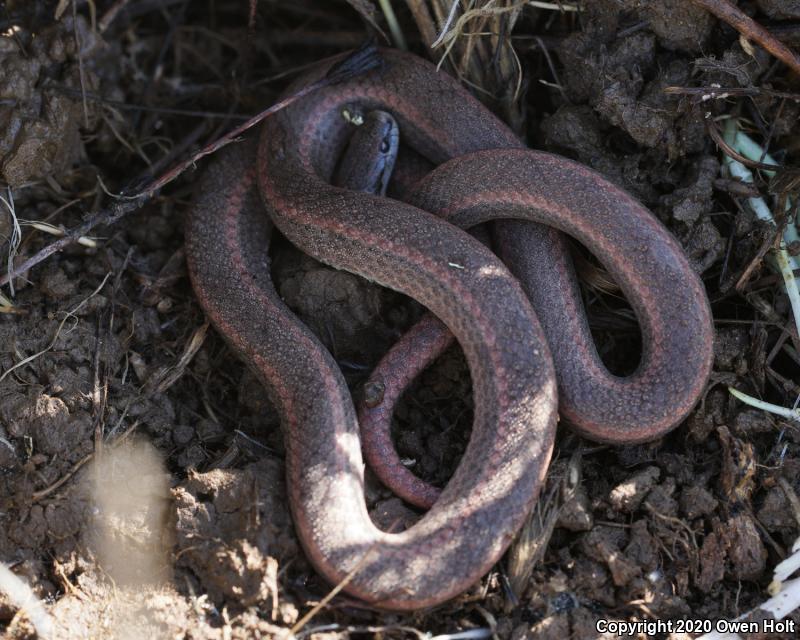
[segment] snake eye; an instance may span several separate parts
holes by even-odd
[[[385,139],[381,141],[380,147],[379,149],[381,153],[387,153],[390,149],[390,142]]]

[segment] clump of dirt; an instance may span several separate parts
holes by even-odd
[[[467,78],[475,66],[509,84],[521,62],[527,76],[490,100],[534,146],[579,160],[634,194],[674,233],[707,286],[716,321],[714,372],[702,401],[683,425],[656,443],[627,447],[597,446],[560,428],[556,455],[577,461],[580,480],[567,492],[555,477],[540,505],[542,553],[526,588],[511,592],[508,565],[502,562],[469,592],[434,611],[401,616],[376,612],[340,594],[303,626],[303,633],[334,638],[376,628],[393,637],[409,626],[434,634],[488,628],[500,639],[597,637],[597,619],[736,618],[766,599],[773,568],[788,553],[799,531],[800,433],[792,422],[739,404],[727,391],[728,385],[785,407],[795,404],[798,357],[786,294],[764,259],[776,232],[756,219],[746,200],[757,192],[796,190],[786,173],[771,182],[757,172],[755,186],[741,185],[724,172],[713,133],[734,116],[788,168],[796,164],[797,87],[783,66],[691,2],[600,1],[564,13],[528,6],[498,30],[477,22],[468,33],[498,33],[496,41],[470,37],[474,54],[462,53],[444,66]],[[181,223],[202,174],[189,171],[136,212],[71,245],[14,281],[13,306],[0,312],[0,558],[43,599],[62,636],[240,638],[286,633],[330,591],[302,554],[288,512],[279,417],[260,385],[207,324],[185,275]],[[46,3],[8,2],[0,19],[0,175],[8,187],[0,204],[1,264],[19,264],[54,238],[24,223],[33,219],[70,229],[114,202],[108,194],[145,183],[276,98],[288,81],[307,65],[360,42],[366,32],[358,13],[345,2],[260,3],[251,17],[242,3],[96,2],[71,5],[58,19]],[[411,300],[315,262],[279,238],[271,247],[274,279],[283,298],[334,354],[355,394],[375,363],[423,311]],[[114,584],[92,539],[104,514],[83,481],[91,463],[134,435],[150,442],[165,459],[169,499],[154,489],[168,549],[167,572],[139,589]],[[468,440],[472,412],[469,375],[459,348],[452,348],[413,384],[397,411],[392,433],[401,456],[416,474],[441,486],[449,479]],[[631,315],[618,299],[588,286],[589,318],[604,357],[636,362]],[[373,518],[382,527],[407,526],[420,517],[367,474],[365,490]],[[758,0],[739,5],[779,34],[799,16],[792,3]],[[35,630],[8,597],[0,594],[0,627],[10,639],[35,637]],[[424,56],[430,51],[410,12],[398,9],[399,22],[412,50]],[[114,533],[144,550],[152,537]],[[21,221],[22,243],[12,239]]]
[[[227,600],[237,600],[245,606],[272,600],[277,607],[278,597],[277,574],[279,564],[299,555],[286,504],[283,466],[279,461],[266,458],[239,471],[218,469],[204,473],[191,472],[186,480],[173,490],[177,512],[177,553],[180,567],[187,567],[196,577],[199,586],[211,599],[221,607]],[[225,540],[225,548],[219,546],[219,540]]]
[[[81,59],[98,55],[103,41],[82,15],[74,19],[68,16],[34,34],[16,24],[11,27],[12,37],[0,37],[0,54],[4,62],[0,70],[0,98],[7,106],[0,113],[0,158],[0,176],[10,187],[18,187],[43,176],[66,172],[83,156],[83,146],[80,130],[94,128],[95,111],[93,103],[83,102],[60,89],[78,86],[90,92],[95,91],[99,83],[96,75],[89,69],[83,69]]]

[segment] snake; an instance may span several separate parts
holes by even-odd
[[[641,204],[597,173],[565,158],[526,148],[514,134],[454,80],[414,54],[381,49],[382,67],[310,93],[266,120],[258,141],[225,148],[206,170],[186,222],[186,257],[194,294],[219,333],[262,382],[279,414],[284,437],[288,503],[304,553],[321,577],[375,608],[402,611],[430,608],[458,596],[485,575],[504,553],[535,503],[550,461],[559,410],[572,421],[576,411],[559,405],[564,399],[598,393],[596,414],[584,420],[584,431],[615,442],[639,442],[674,426],[697,403],[709,373],[713,343],[709,305],[702,283],[665,227]],[[364,467],[356,408],[341,371],[328,350],[283,303],[271,279],[268,248],[274,225],[293,245],[321,261],[410,296],[432,312],[458,340],[468,365],[473,389],[474,415],[470,440],[450,480],[421,519],[404,531],[382,530],[370,520],[364,492]],[[643,337],[643,355],[637,372],[625,379],[610,378],[595,354],[561,232],[572,235],[592,251],[616,279],[637,315]],[[403,141],[435,166],[402,201],[331,184],[351,130],[341,113],[388,112],[399,124]],[[515,219],[524,248],[536,247],[542,278],[555,278],[543,294],[551,308],[536,310],[520,283],[496,255],[463,229],[500,217]],[[334,62],[322,63],[287,89],[288,95],[324,77]],[[546,335],[547,315],[556,316],[564,334]],[[561,350],[573,353],[565,371],[559,371]],[[604,421],[626,418],[616,426]]]

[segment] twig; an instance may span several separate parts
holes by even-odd
[[[133,247],[129,247],[124,260],[115,277],[111,292],[109,304],[97,320],[97,328],[94,373],[94,384],[92,398],[94,417],[94,437],[95,453],[100,460],[103,452],[106,408],[108,401],[108,388],[107,345],[110,337],[113,333],[117,301],[117,295],[121,286],[122,277],[126,270],[133,254]],[[100,381],[100,369],[102,361],[102,385]],[[100,333],[105,330],[106,336]],[[107,317],[109,322],[104,322]],[[127,412],[127,407],[122,418]]]
[[[703,102],[710,100],[725,99],[732,97],[750,97],[764,95],[772,97],[800,102],[800,93],[796,93],[779,91],[763,87],[736,87],[724,86],[714,83],[709,86],[695,87],[673,86],[668,86],[663,88],[662,93],[669,95],[680,95],[697,96]]]
[[[137,209],[150,199],[141,195],[139,198],[131,201],[117,202],[107,209],[102,210],[94,214],[84,222],[66,233],[63,237],[46,246],[38,252],[15,267],[10,271],[0,277],[0,286],[7,284],[14,278],[24,274],[51,255],[78,241],[82,236],[86,236],[97,224],[104,223],[109,225],[113,224],[130,212]]]
[[[54,253],[77,241],[81,236],[85,236],[97,225],[101,223],[108,225],[113,224],[129,213],[138,209],[151,199],[159,190],[174,180],[199,160],[236,140],[240,135],[269,116],[286,107],[300,98],[314,91],[349,79],[378,67],[382,63],[374,41],[370,41],[330,68],[325,77],[311,84],[262,112],[219,139],[206,146],[147,186],[134,195],[126,195],[116,196],[120,199],[109,207],[94,214],[84,222],[66,233],[64,237],[48,245],[13,269],[0,277],[0,286],[7,284],[14,278],[22,275]]]
[[[215,152],[233,142],[245,132],[268,117],[292,104],[299,99],[322,88],[347,80],[379,66],[380,61],[375,43],[371,41],[332,67],[324,77],[310,84],[265,110],[223,136],[202,148],[185,161],[172,168],[155,181],[133,196],[125,196],[133,199],[151,197],[158,191],[193,166],[202,158]]]
[[[757,43],[774,56],[786,64],[796,73],[800,74],[800,57],[778,40],[768,31],[727,0],[691,0],[697,5],[712,13],[741,33],[744,37]]]
[[[173,115],[211,119],[227,119],[244,121],[248,119],[247,115],[208,111],[189,110],[166,107],[157,107],[134,104],[107,98],[92,92],[83,93],[77,90],[59,85],[51,84],[45,88],[70,96],[84,96],[87,100],[123,110],[129,110],[169,115]]]
[[[58,237],[64,237],[65,233],[64,229],[46,222],[36,221],[21,220],[19,224],[32,227],[37,230]],[[97,242],[93,238],[82,236],[76,240],[77,244],[90,248],[97,248]]]
[[[290,634],[294,635],[299,631],[343,589],[350,583],[355,576],[363,567],[374,549],[374,543],[365,553],[353,569],[318,603],[296,623],[290,630]]]
[[[720,133],[715,123],[710,119],[705,120],[707,132],[721,150],[728,156],[748,167],[756,169],[770,170],[774,171],[777,168],[781,168],[781,166],[773,163],[770,164],[751,160],[744,155],[740,153],[730,144],[726,141]]]

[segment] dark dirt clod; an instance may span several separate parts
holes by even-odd
[[[752,580],[760,576],[764,570],[767,557],[767,551],[762,541],[753,517],[745,512],[732,517],[719,528],[719,532],[727,539],[729,562],[729,574],[732,579],[739,580]]]
[[[706,156],[699,159],[697,166],[697,173],[690,178],[690,182],[687,186],[678,188],[661,199],[662,206],[672,209],[672,216],[675,220],[689,224],[694,224],[703,216],[711,212],[713,205],[712,195],[714,179],[718,176],[720,167],[717,159],[712,156]]]
[[[690,2],[684,2],[680,0],[664,0],[660,2],[648,2],[640,0],[629,1],[625,3],[637,11],[642,18],[648,21],[650,27],[658,37],[661,45],[667,48],[694,54],[702,52],[706,47],[714,25],[713,17],[706,11]]]
[[[191,473],[188,479],[174,490],[177,518],[176,524],[178,565],[187,569],[196,576],[213,601],[221,605],[227,600],[235,600],[247,604],[262,604],[276,599],[278,560],[297,556],[297,545],[290,523],[283,484],[283,465],[266,457],[261,462],[251,465],[240,471],[218,470],[203,473]]]
[[[44,175],[66,171],[81,157],[83,148],[79,129],[92,127],[95,108],[90,104],[85,112],[82,103],[57,91],[58,85],[83,86],[88,92],[97,89],[97,77],[90,71],[81,72],[77,58],[95,56],[103,43],[81,15],[75,22],[69,17],[34,35],[21,31],[16,36],[27,43],[22,51],[13,38],[0,38],[0,55],[4,59],[0,69],[0,99],[6,106],[0,109],[0,174],[10,186],[18,186]]]
[[[573,532],[588,531],[592,529],[594,523],[594,519],[588,497],[583,489],[579,487],[572,498],[561,507],[556,524],[556,526]]]
[[[661,472],[658,467],[648,467],[629,478],[614,488],[609,497],[612,506],[617,510],[630,513],[636,510],[659,479]]]
[[[700,566],[700,570],[695,579],[695,586],[703,592],[708,592],[718,583],[723,579],[725,571],[725,560],[727,549],[728,539],[720,536],[716,531],[713,531],[706,536],[701,547],[699,556]]]
[[[679,501],[681,511],[687,519],[692,520],[699,517],[708,515],[716,509],[718,502],[709,491],[702,487],[696,486],[690,486],[684,488],[681,494]]]
[[[790,503],[786,496],[785,491],[781,488],[776,486],[771,488],[767,493],[760,508],[757,513],[758,522],[762,524],[766,529],[772,533],[790,533],[797,527],[797,519],[794,514]]]

